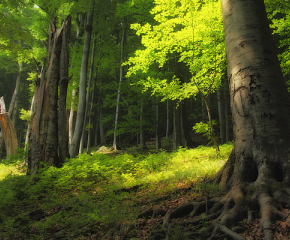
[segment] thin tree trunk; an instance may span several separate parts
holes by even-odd
[[[170,134],[170,125],[171,127],[170,120],[170,103],[168,99],[166,102],[166,139],[168,139]]]
[[[122,33],[121,42],[120,59],[120,69],[119,84],[117,98],[116,104],[117,103],[116,107],[115,122],[115,126],[113,140],[113,144],[112,149],[115,150],[119,150],[120,148],[117,143],[117,128],[119,115],[120,107],[120,102],[121,90],[121,86],[123,75],[123,65],[122,67],[123,59],[123,50],[124,40],[125,30],[123,29]]]
[[[158,98],[155,98],[156,102],[155,110],[156,114],[155,132],[156,148],[156,152],[158,153],[160,151],[161,147],[160,125],[160,108]]]
[[[187,114],[185,101],[182,101],[180,104],[180,116],[181,120],[180,121],[181,129],[181,133],[182,143],[183,147],[190,148],[196,147],[195,143],[193,142],[191,138],[189,129],[188,128],[189,125],[187,121]]]
[[[90,109],[89,122],[88,136],[87,145],[87,154],[90,154],[91,152],[91,132],[92,132],[91,128],[92,120],[93,107],[94,103],[93,105],[95,91],[95,87],[97,78],[97,69],[96,69],[94,78],[93,85],[91,101]]]
[[[79,149],[83,128],[84,122],[86,93],[87,71],[89,57],[89,53],[91,37],[93,18],[94,14],[94,10],[93,8],[89,10],[88,15],[86,28],[85,33],[85,38],[84,42],[83,53],[81,69],[80,77],[79,96],[79,101],[77,115],[76,124],[74,133],[72,141],[69,149],[70,157],[72,158],[76,157]]]
[[[225,108],[223,95],[223,91],[222,86],[221,88],[217,90],[217,94],[218,112],[219,118],[220,142],[221,144],[225,143],[225,130],[226,132],[225,125]]]
[[[93,76],[94,63],[95,51],[96,40],[95,38],[93,44],[92,48],[91,63],[90,67],[90,71],[88,83],[87,87],[86,100],[84,118],[84,122],[83,127],[81,140],[80,145],[79,153],[83,153],[84,143],[86,128],[86,124],[87,116],[89,105],[89,101],[91,88],[91,84]]]
[[[212,118],[210,108],[207,100],[207,96],[206,98],[203,93],[201,93],[205,104],[208,116],[209,124],[210,122],[211,133],[212,139],[214,144],[216,148],[217,155],[219,156],[220,152],[219,146],[217,141],[216,138],[214,131],[212,120]]]
[[[31,129],[31,118],[28,122],[27,130],[25,140],[25,145],[24,150],[26,150],[28,146],[29,140]],[[34,113],[34,103],[35,95],[34,95],[31,102],[31,107],[30,109],[31,113]],[[36,77],[37,79],[37,76]]]
[[[178,150],[180,145],[181,145],[181,136],[180,119],[180,107],[177,106],[176,101],[173,107],[174,108],[173,111],[174,115],[173,113],[173,150]]]
[[[100,141],[100,145],[104,145],[106,144],[106,140],[104,131],[103,122],[102,120],[103,116],[102,111],[103,113],[102,102],[102,80],[100,77],[100,84],[98,100],[98,111],[99,127]]]
[[[20,62],[17,64],[19,65],[19,69],[18,76],[17,76],[15,89],[11,100],[8,112],[9,117],[12,117],[12,115],[14,108],[16,102],[19,94],[20,83],[21,79],[21,75],[23,68],[23,64],[24,63]]]
[[[76,116],[76,111],[74,110],[74,106],[73,102],[76,97],[76,89],[73,89],[72,92],[72,99],[70,111],[69,118],[69,125],[68,129],[69,133],[68,131],[69,139],[69,148],[71,145],[72,141],[75,128]]]
[[[142,151],[146,150],[147,148],[145,139],[144,122],[145,122],[144,119],[144,101],[141,93],[140,111],[140,147]]]

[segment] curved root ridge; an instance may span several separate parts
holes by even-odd
[[[202,201],[190,203],[168,211],[163,222],[163,227],[167,229],[170,219],[183,217],[181,218],[200,216],[189,223],[195,226],[201,225],[204,223],[205,215],[199,216],[205,212],[206,216],[206,221],[211,223],[205,232],[205,236],[209,239],[220,239],[221,234],[225,234],[235,240],[245,240],[246,238],[235,231],[239,222],[246,220],[247,223],[252,222],[254,218],[260,217],[260,227],[265,239],[270,240],[274,239],[274,232],[272,226],[275,221],[287,217],[287,214],[276,207],[280,205],[286,208],[285,203],[290,203],[285,198],[290,196],[288,189],[280,194],[276,190],[272,195],[270,190],[262,191],[257,188],[255,194],[246,197],[245,193],[243,193],[241,189],[236,187],[231,189],[224,197],[208,198]],[[259,211],[259,216],[255,216],[254,212],[256,212]],[[281,198],[276,198],[278,196]]]

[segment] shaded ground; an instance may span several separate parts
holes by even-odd
[[[117,235],[113,237],[104,235],[100,237],[100,233],[96,233],[86,239],[129,239],[133,240],[142,239],[154,240],[165,239],[178,239],[182,240],[191,239],[199,239],[203,240],[202,233],[209,225],[211,221],[204,216],[204,219],[199,226],[195,226],[197,218],[185,218],[173,219],[168,230],[162,228],[164,216],[169,209],[173,209],[185,204],[193,199],[190,193],[192,187],[182,187],[177,190],[177,197],[165,196],[156,198],[156,203],[152,205],[152,201],[141,204],[140,207],[141,214],[136,218],[136,222],[128,226],[124,225],[126,231],[124,235]],[[259,224],[260,219],[256,219],[251,223],[241,222],[235,229],[235,231],[248,240],[255,240],[264,239]],[[272,228],[275,232],[274,239],[281,240],[290,239],[290,225],[289,210],[285,209],[284,211],[288,214],[288,218],[273,224]],[[233,239],[225,235],[221,235],[219,239]],[[168,234],[171,237],[166,238]]]

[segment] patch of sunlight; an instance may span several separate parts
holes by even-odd
[[[26,174],[22,172],[24,171],[19,170],[19,167],[15,165],[7,165],[0,163],[0,181],[1,181],[7,176],[12,174],[13,175],[24,175]]]

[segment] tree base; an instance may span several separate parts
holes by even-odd
[[[246,188],[242,185],[235,184],[224,196],[206,196],[203,198],[168,211],[163,220],[163,228],[166,229],[167,239],[170,239],[170,230],[173,226],[169,223],[173,219],[179,218],[188,219],[185,224],[195,226],[195,234],[202,231],[206,225],[206,229],[202,234],[204,239],[222,239],[227,236],[235,240],[246,240],[244,227],[252,225],[254,221],[259,221],[260,229],[264,239],[269,240],[274,239],[275,231],[275,224],[278,225],[277,221],[281,221],[284,223],[281,231],[286,233],[285,238],[289,236],[290,228],[290,219],[288,210],[290,203],[290,188],[283,186],[283,183],[279,183],[273,179],[265,181],[258,179],[256,182],[249,184]],[[282,234],[280,231],[279,239],[283,239]]]

